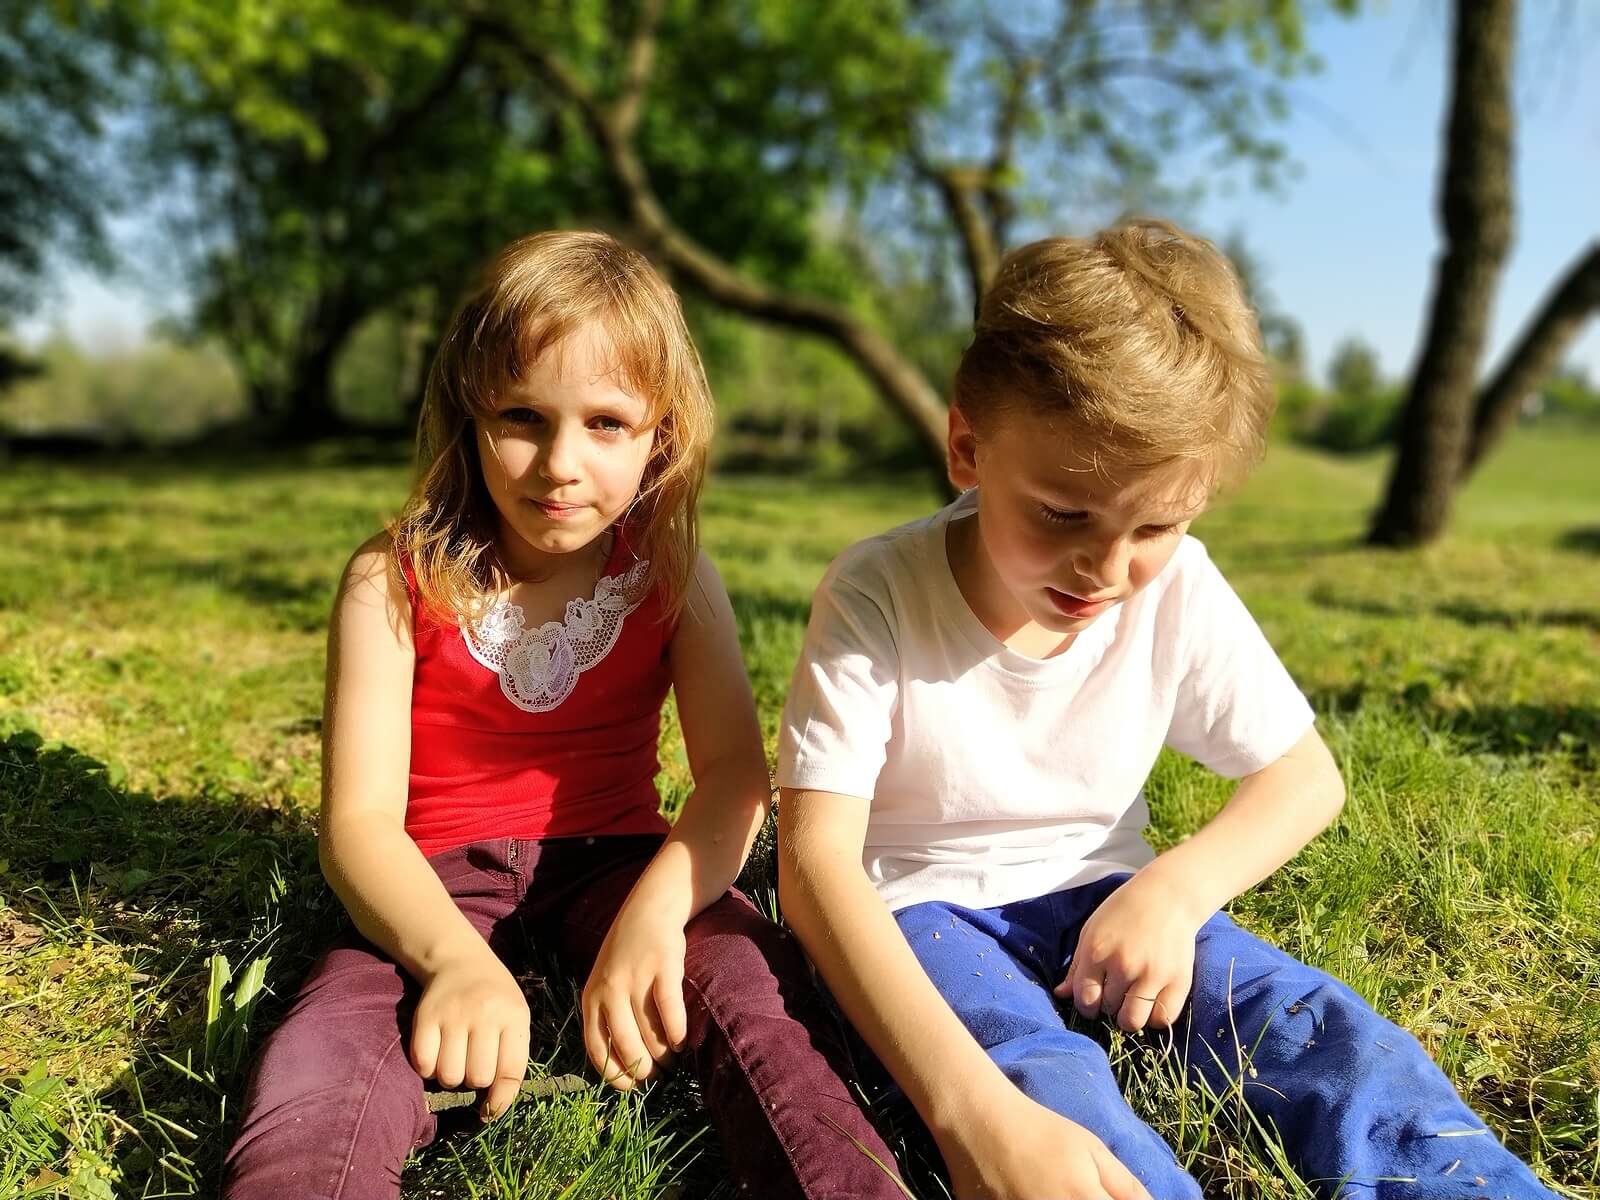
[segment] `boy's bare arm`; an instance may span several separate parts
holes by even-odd
[[[1193,836],[1169,850],[1139,873],[1166,880],[1187,895],[1202,920],[1288,862],[1339,815],[1345,799],[1342,777],[1325,744],[1313,726],[1281,758],[1242,780],[1225,807]]]
[[[869,803],[857,797],[785,788],[780,803],[780,898],[785,916],[818,967],[848,1018],[895,1078],[934,1135],[950,1173],[957,1200],[979,1197],[1001,1200],[1046,1194],[1061,1200],[1149,1200],[1148,1193],[1090,1132],[1027,1098],[995,1066],[932,984],[860,865]]]
[[[1267,767],[1243,779],[1223,810],[1190,838],[1160,856],[1111,894],[1084,924],[1067,973],[1055,990],[1058,995],[1071,996],[1081,1013],[1114,1018],[1126,1030],[1170,1025],[1180,1013],[1192,984],[1197,932],[1215,911],[1283,865],[1333,820],[1343,805],[1343,785],[1330,753],[1312,728],[1288,752]]]

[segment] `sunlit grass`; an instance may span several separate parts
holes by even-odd
[[[211,1195],[250,1055],[340,917],[316,870],[314,835],[323,627],[331,587],[346,557],[403,496],[408,470],[397,454],[355,456],[332,450],[240,461],[7,464],[0,479],[0,979],[0,1195]],[[1423,552],[1372,553],[1357,540],[1381,482],[1381,464],[1275,449],[1252,483],[1195,527],[1315,702],[1351,788],[1338,825],[1232,911],[1247,926],[1346,980],[1418,1035],[1498,1132],[1570,1195],[1600,1199],[1600,762],[1600,442],[1519,433],[1464,494],[1452,538]],[[410,1171],[408,1196],[705,1196],[720,1187],[720,1156],[680,1079],[625,1100],[592,1091],[527,1103],[483,1134],[454,1133]],[[706,540],[732,591],[769,748],[814,584],[832,555],[850,541],[930,509],[925,483],[737,478],[713,480],[706,499]],[[1305,1196],[1240,1112],[1182,1089],[1141,1041],[1107,1037],[1136,1108],[1165,1134],[1215,1197]],[[1150,785],[1157,841],[1182,838],[1225,799],[1225,784],[1169,757]],[[536,1003],[535,1028],[551,1071],[581,1070],[568,990],[554,989]],[[664,800],[674,808],[689,783],[678,735],[670,719],[662,748]],[[919,1195],[942,1195],[927,1147],[911,1132],[908,1155]],[[250,963],[264,964],[265,991],[252,1005],[239,989]],[[216,954],[227,956],[232,975],[213,989]]]

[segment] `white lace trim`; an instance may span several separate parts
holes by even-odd
[[[463,626],[464,639],[472,656],[482,665],[498,674],[502,691],[511,702],[527,712],[540,713],[556,708],[573,690],[581,673],[601,661],[617,642],[625,619],[643,601],[642,585],[649,561],[638,561],[622,575],[601,577],[592,598],[573,599],[567,603],[564,620],[547,622],[535,629],[525,629],[522,606],[503,600],[473,626]]]

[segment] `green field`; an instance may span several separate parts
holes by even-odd
[[[347,555],[400,501],[408,472],[397,456],[326,449],[292,456],[0,467],[0,1078],[0,1195],[211,1196],[251,1053],[340,917],[315,867],[323,625],[333,583]],[[1195,526],[1312,698],[1349,783],[1350,802],[1339,822],[1276,877],[1232,906],[1242,923],[1347,981],[1419,1036],[1498,1131],[1565,1195],[1600,1199],[1600,439],[1521,432],[1467,489],[1452,539],[1425,552],[1375,553],[1355,544],[1381,478],[1381,464],[1276,448],[1251,484]],[[493,1128],[448,1136],[409,1175],[408,1196],[699,1197],[718,1191],[718,1157],[682,1080],[631,1098],[589,1092],[521,1105]],[[706,538],[730,585],[770,745],[813,583],[843,544],[930,507],[924,484],[716,478],[706,496]],[[1188,1095],[1143,1042],[1113,1037],[1110,1047],[1137,1105],[1216,1197],[1308,1197],[1232,1099]],[[1150,788],[1158,842],[1181,839],[1221,804],[1226,787],[1185,762],[1163,759]],[[534,1004],[549,1070],[580,1069],[567,988]],[[687,770],[671,724],[662,751],[668,808],[682,798]],[[907,1149],[918,1195],[943,1195],[915,1136]]]

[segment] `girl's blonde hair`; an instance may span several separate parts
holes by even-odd
[[[1184,462],[1217,485],[1236,480],[1260,457],[1276,396],[1253,313],[1230,263],[1212,244],[1157,219],[1135,219],[1088,239],[1052,238],[1022,246],[1006,256],[980,306],[974,337],[955,374],[954,402],[977,430],[1013,407],[1062,415],[1085,437],[1092,456],[1108,466],[1143,469]]]
[[[495,508],[482,477],[474,422],[491,417],[502,389],[525,376],[539,357],[589,322],[599,322],[610,339],[619,383],[646,401],[655,438],[638,494],[622,520],[633,554],[650,562],[643,588],[659,588],[665,615],[675,617],[686,600],[698,553],[697,506],[713,424],[713,407],[703,368],[688,332],[678,297],[643,255],[600,232],[556,231],[525,237],[508,245],[488,264],[449,322],[430,369],[418,430],[418,481],[390,531],[397,561],[409,559],[420,600],[433,614],[471,621],[512,582],[495,550]]]

